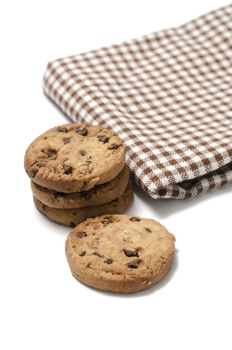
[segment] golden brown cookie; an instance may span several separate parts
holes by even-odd
[[[50,220],[57,223],[62,225],[74,227],[88,218],[93,217],[104,214],[120,214],[124,212],[127,208],[131,202],[133,198],[133,194],[131,184],[129,183],[124,193],[118,198],[114,200],[109,203],[97,206],[89,207],[85,207],[77,209],[63,209],[51,208],[47,206],[34,197],[34,202],[37,209]]]
[[[87,285],[101,290],[122,293],[131,293],[140,291],[150,287],[162,279],[166,274],[170,268],[175,249],[174,243],[175,237],[171,234],[159,223],[154,220],[145,219],[123,215],[104,215],[93,219],[89,219],[77,226],[69,235],[66,242],[66,255],[73,275],[81,282]]]
[[[125,148],[120,138],[114,134],[111,130],[102,128],[99,126],[93,126],[81,124],[71,123],[50,129],[33,141],[26,151],[24,164],[26,172],[31,179],[40,186],[45,187],[61,192],[68,192],[87,191],[95,186],[109,181],[116,177],[122,170],[124,166],[125,156]]]
[[[66,193],[54,191],[40,186],[32,182],[31,181],[31,186],[33,194],[39,201],[48,206],[54,208],[70,209],[74,208],[78,208],[102,205],[103,204],[108,203],[115,199],[119,197],[124,193],[129,181],[129,170],[126,165],[117,177],[104,184],[97,185],[89,191],[85,191],[72,193]]]

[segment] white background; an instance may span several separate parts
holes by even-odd
[[[128,212],[133,214],[158,219],[176,236],[177,253],[173,268],[167,277],[153,289],[132,296],[119,296],[96,291],[81,285],[71,276],[64,252],[64,245],[69,229],[49,222],[34,210],[29,182],[23,168],[24,153],[28,145],[34,138],[47,129],[67,121],[63,115],[46,99],[41,90],[41,79],[48,61],[60,57],[75,54],[183,23],[229,2],[221,0],[119,1],[48,1],[6,1],[0,3],[0,109],[1,117],[0,140],[1,145],[0,196],[1,201],[0,252],[0,346],[1,350],[16,349],[30,350],[43,349],[134,349],[222,349],[232,349],[231,329],[232,301],[232,230],[231,217],[232,185],[225,187],[191,200],[152,200],[136,188],[135,202]]]

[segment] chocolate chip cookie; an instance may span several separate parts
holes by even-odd
[[[150,287],[162,279],[166,274],[170,268],[174,254],[175,248],[174,243],[175,237],[171,234],[160,224],[153,220],[145,219],[123,215],[104,215],[93,219],[89,219],[77,226],[69,235],[66,242],[66,255],[73,275],[81,282],[87,285],[101,290],[122,293],[131,293],[140,291]]]
[[[33,141],[26,151],[24,164],[26,172],[33,182],[41,186],[60,192],[68,192],[87,191],[95,186],[109,181],[116,177],[122,170],[124,166],[125,156],[125,148],[121,139],[110,130],[95,126],[74,123],[70,123],[50,129]]]
[[[62,209],[52,208],[47,206],[34,197],[34,202],[37,209],[50,220],[57,223],[67,226],[74,227],[88,218],[93,217],[104,214],[120,214],[124,212],[127,208],[131,202],[133,198],[133,194],[131,184],[129,183],[124,193],[118,198],[114,200],[109,203],[97,206],[78,208],[80,209]]]
[[[39,201],[48,206],[54,208],[60,208],[64,209],[88,207],[93,206],[97,206],[103,204],[108,203],[119,197],[124,193],[129,181],[129,170],[126,165],[117,177],[104,184],[97,185],[89,191],[85,191],[72,193],[67,193],[59,192],[47,189],[38,185],[31,181],[31,186],[33,194]]]

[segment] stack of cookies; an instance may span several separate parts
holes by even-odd
[[[31,186],[34,198],[35,207],[50,220],[63,225],[74,227],[88,218],[104,214],[119,214],[123,213],[130,203],[133,197],[132,190],[129,179],[129,172],[128,168],[125,164],[125,148],[121,139],[110,130],[95,126],[71,123],[56,127],[47,131],[32,142],[28,148],[25,155],[25,169],[28,175],[31,179]]]

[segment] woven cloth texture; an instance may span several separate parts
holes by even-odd
[[[232,181],[232,4],[219,9],[179,27],[154,33],[116,45],[69,57],[54,60],[48,64],[43,80],[43,88],[46,95],[60,107],[71,120],[103,125],[112,129],[123,139],[127,147],[127,162],[139,186],[153,198],[187,198],[223,185]]]

